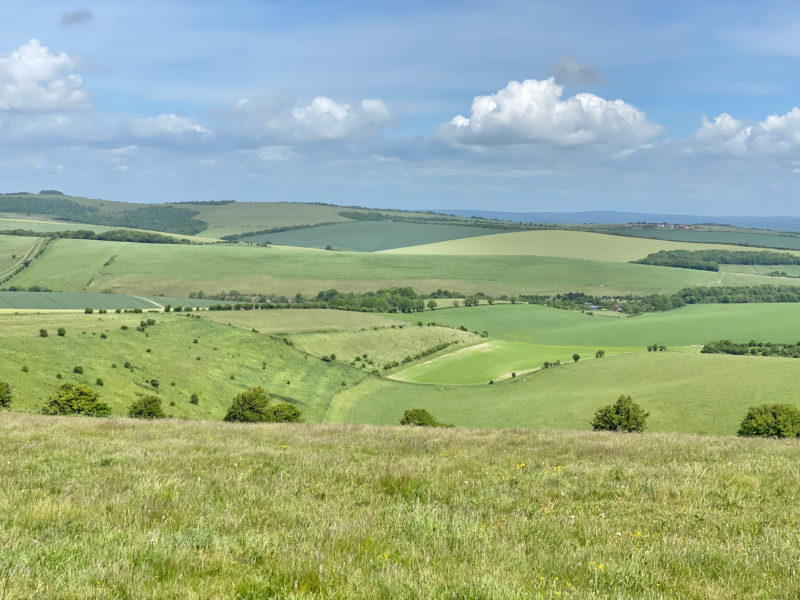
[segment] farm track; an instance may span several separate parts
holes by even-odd
[[[0,273],[0,283],[3,283],[9,280],[21,272],[30,265],[23,264],[28,260],[33,261],[40,252],[44,250],[51,240],[48,238],[45,237],[37,239],[31,247],[21,258],[19,261],[4,271]]]

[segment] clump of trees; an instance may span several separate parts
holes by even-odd
[[[0,381],[0,408],[9,408],[12,402],[13,394],[13,388],[9,383]]]
[[[591,424],[594,430],[600,430],[630,432],[638,432],[646,430],[646,420],[649,414],[628,395],[621,395],[615,403],[599,408],[595,413]]]
[[[150,419],[163,418],[166,416],[162,407],[162,400],[158,396],[152,395],[148,395],[134,401],[130,406],[128,412],[129,417],[133,418]]]
[[[79,414],[96,417],[107,416],[111,414],[110,406],[106,403],[100,401],[97,393],[85,385],[67,383],[61,385],[56,395],[50,397],[48,403],[42,408],[41,413],[49,415],[60,415]]]
[[[708,343],[701,349],[701,353],[764,356],[800,358],[800,342],[794,344],[790,344],[767,342],[759,342],[754,340],[744,343],[739,343],[728,340],[720,340],[720,341]]]
[[[298,422],[301,418],[301,412],[294,405],[285,402],[279,403],[273,403],[269,395],[260,387],[253,387],[235,396],[231,406],[224,418],[225,421],[234,422]]]
[[[650,254],[644,258],[633,262],[642,264],[713,271],[719,271],[720,264],[759,265],[800,265],[800,257],[787,252],[761,251],[701,250],[694,251],[682,250],[662,251]]]
[[[400,425],[415,426],[438,427],[451,427],[451,425],[442,423],[435,418],[431,413],[424,409],[407,409],[404,413],[400,421]]]
[[[781,438],[800,437],[800,408],[787,404],[765,404],[750,408],[740,425],[737,435],[744,436],[759,436]]]

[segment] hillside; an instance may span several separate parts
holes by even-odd
[[[368,598],[433,597],[517,599],[536,597],[695,598],[788,598],[800,585],[796,470],[800,452],[797,442],[671,435],[621,435],[574,432],[491,431],[291,425],[262,426],[45,417],[0,413],[0,524],[4,544],[0,572],[6,598],[228,597],[235,598]]]

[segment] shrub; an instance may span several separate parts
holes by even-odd
[[[57,335],[63,337],[65,336],[65,328],[61,327],[59,327],[57,331]]]
[[[13,389],[9,383],[0,381],[0,408],[7,408],[11,405],[13,393]]]
[[[48,333],[46,329],[42,328],[39,331],[40,338],[41,337],[48,337]]]
[[[629,432],[644,431],[646,427],[646,419],[649,415],[641,406],[635,403],[629,395],[621,395],[615,403],[599,408],[595,413],[592,422],[592,426],[594,430],[622,431]]]
[[[93,314],[93,312],[94,312],[92,308],[88,308],[87,306],[84,311],[85,314]]]
[[[442,427],[450,427],[448,425],[441,423],[430,413],[424,409],[410,409],[405,411],[400,421],[400,425],[419,426]]]
[[[165,414],[162,408],[162,401],[158,396],[152,395],[147,395],[133,402],[130,406],[128,412],[128,416],[132,418],[153,419],[160,418],[164,418]]]
[[[101,339],[105,339],[107,338],[107,334],[105,333],[101,333],[100,336]]]
[[[84,371],[82,366],[78,365],[73,368],[73,373],[79,374],[83,374]]]
[[[197,393],[193,393],[191,396],[190,400],[190,404],[197,405],[199,404],[199,398]]]
[[[24,364],[21,368],[21,371],[26,373],[29,372],[29,368],[25,365]]]
[[[270,415],[268,420],[271,422],[299,422],[301,418],[301,411],[295,406],[289,403],[283,402],[270,406],[269,411]]]
[[[98,394],[85,385],[68,383],[60,386],[58,393],[50,398],[48,402],[42,409],[42,413],[50,415],[81,414],[89,416],[107,416],[111,414],[111,410],[108,404],[99,401]]]
[[[268,420],[270,399],[262,387],[253,387],[235,396],[231,406],[224,418],[225,421],[234,422],[265,422]]]
[[[150,380],[150,384],[153,388],[158,389],[160,384],[159,385],[159,381],[156,379],[154,378]]]
[[[576,353],[572,355],[572,358],[574,362],[578,362],[580,359],[580,355]]]
[[[101,387],[104,386],[104,382],[102,378],[96,378],[96,384]]]
[[[742,422],[738,431],[739,436],[760,436],[781,438],[790,437],[800,437],[800,408],[787,404],[767,404],[751,407]]]

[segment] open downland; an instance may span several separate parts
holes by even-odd
[[[466,226],[434,224],[424,224],[388,221],[354,221],[350,222],[267,234],[245,238],[241,241],[256,243],[272,243],[281,245],[323,248],[330,246],[337,249],[371,252],[442,241],[494,234],[498,230],[486,228]]]
[[[577,311],[562,310],[535,305],[500,305],[438,309],[426,315],[426,320],[457,327],[462,325],[471,330],[488,331],[490,338],[550,345],[576,345],[607,349],[612,346],[646,346],[652,344],[664,344],[668,346],[687,346],[725,339],[736,341],[752,340],[795,343],[800,339],[800,304],[754,304],[712,304],[692,305],[669,311],[652,313],[626,318],[613,318],[587,315]],[[392,317],[407,322],[414,322],[416,316],[399,314]]]
[[[641,259],[649,254],[664,250],[696,250],[709,249],[742,251],[741,247],[716,244],[684,243],[663,240],[564,230],[542,230],[538,231],[510,232],[465,239],[460,239],[387,250],[387,253],[402,254],[465,255],[473,256],[484,255],[531,255],[616,262],[626,262]]]
[[[444,430],[329,426],[117,421],[4,414],[0,414],[0,538],[0,577],[6,598],[90,598],[458,598],[526,599],[534,597],[645,599],[676,598],[789,598],[800,587],[797,486],[798,443],[675,435],[618,435],[603,433]]]
[[[193,290],[215,295],[223,290],[293,295],[299,292],[309,295],[331,288],[347,291],[367,291],[393,286],[410,286],[422,293],[442,288],[468,293],[483,292],[494,295],[528,293],[556,294],[566,290],[600,294],[640,294],[668,292],[695,285],[750,285],[776,282],[772,277],[732,273],[720,273],[633,264],[532,256],[450,256],[404,255],[269,248],[223,244],[196,246],[145,244],[60,239],[51,243],[41,257],[7,283],[21,287],[39,285],[60,291],[108,292],[187,297]]]
[[[500,340],[491,341],[461,349],[404,369],[391,377],[394,379],[416,383],[439,384],[485,384],[491,381],[511,377],[512,372],[520,374],[540,368],[544,362],[573,362],[573,354],[579,354],[583,360],[594,359],[597,347],[574,346],[541,345]],[[622,348],[618,347],[605,347],[606,356],[623,353],[644,351],[643,347]]]
[[[40,241],[38,237],[8,236],[0,235],[0,279],[21,262],[22,258]]]
[[[622,394],[629,394],[649,412],[648,426],[649,430],[734,434],[749,406],[783,401],[800,407],[794,383],[800,375],[800,360],[793,359],[666,352],[626,354],[568,364],[491,385],[469,386],[431,386],[370,378],[362,384],[339,395],[328,416],[333,422],[396,424],[408,408],[425,408],[442,421],[460,426],[498,428],[513,426],[541,429],[588,429],[594,411],[602,405],[610,404]]]
[[[397,320],[384,314],[326,309],[273,309],[271,310],[224,311],[212,311],[203,314],[203,318],[248,329],[255,329],[261,333],[276,334],[319,332],[336,331],[351,329],[362,329],[376,327],[384,328],[398,325]]]

